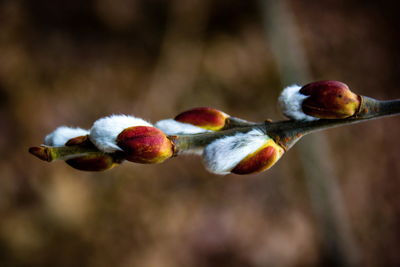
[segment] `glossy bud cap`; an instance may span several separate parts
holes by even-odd
[[[79,170],[84,171],[104,171],[110,169],[114,167],[118,164],[111,155],[107,154],[89,154],[87,155],[78,157],[66,160],[65,162],[72,167]]]
[[[52,160],[51,154],[46,146],[40,145],[42,146],[30,147],[28,152],[40,159],[44,161],[51,162]]]
[[[174,118],[177,121],[194,125],[201,128],[208,130],[216,131],[220,130],[225,126],[226,120],[229,116],[223,112],[216,109],[211,108],[207,107],[197,107],[199,108],[194,108],[181,113]]]
[[[100,152],[96,153],[92,153],[85,155],[72,158],[65,161],[68,165],[74,168],[83,171],[104,171],[112,168],[122,162],[122,158],[116,153],[111,154],[107,154]],[[65,146],[78,146],[82,147],[95,148],[94,144],[90,140],[88,134],[83,136],[78,136],[70,139],[66,142]]]
[[[302,104],[302,109],[305,114],[315,117],[325,119],[340,119],[349,117],[354,115],[359,109],[361,101],[361,97],[353,93],[346,84],[338,81],[320,81],[307,84],[300,89],[300,93],[309,97],[304,100]]]
[[[81,135],[83,136],[78,136],[70,139],[64,144],[67,146],[71,146],[76,145],[90,147],[94,147],[93,143],[90,140],[88,135]]]
[[[124,151],[125,157],[128,161],[139,163],[160,163],[174,155],[174,144],[162,131],[154,127],[148,126],[135,126],[124,129],[118,136],[116,141],[118,146]]]
[[[241,161],[233,168],[231,172],[237,174],[243,175],[256,173],[264,171],[268,169],[274,165],[280,158],[284,154],[284,150],[280,145],[276,144],[274,140],[270,139],[261,147],[256,151],[252,153],[245,158]]]

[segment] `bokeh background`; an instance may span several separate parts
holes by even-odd
[[[61,125],[89,128],[96,118],[115,113],[132,114],[154,121],[174,116],[185,109],[198,106],[210,106],[248,120],[283,119],[275,103],[282,87],[295,82],[302,84],[315,80],[332,79],[346,82],[355,92],[380,99],[400,98],[398,83],[400,67],[399,18],[395,1],[322,0],[277,1],[269,0],[76,0],[64,1],[42,0],[1,0],[0,8],[0,266],[322,266],[400,266],[400,209],[399,118],[394,117],[326,131],[305,138],[289,152],[270,171],[250,176],[216,176],[205,171],[199,158],[194,156],[175,158],[158,165],[143,165],[128,163],[104,173],[90,173],[74,170],[62,162],[47,164],[28,154],[28,147],[40,144],[46,134]]]

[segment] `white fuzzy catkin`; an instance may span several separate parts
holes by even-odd
[[[45,137],[44,144],[50,146],[56,146],[56,147],[60,146],[64,146],[66,142],[72,138],[74,138],[80,136],[88,135],[90,131],[83,129],[79,128],[75,128],[64,126],[60,126],[52,132]]]
[[[173,119],[164,119],[166,120],[162,120],[155,123],[155,127],[159,128],[161,130],[168,135],[189,134],[194,134],[208,132],[212,132],[212,131],[198,127],[194,125],[188,123],[184,123],[177,121]]]
[[[299,92],[301,87],[297,85],[291,85],[284,89],[279,97],[279,103],[281,108],[284,115],[292,119],[297,120],[301,120],[310,121],[317,120],[319,119],[308,115],[303,112],[302,108],[302,104],[305,99],[309,97],[309,96],[304,95]]]
[[[250,154],[256,151],[266,143],[271,138],[259,130],[254,129],[247,133],[238,133],[234,135],[221,138],[214,141],[205,147],[203,154],[203,160],[206,167],[210,172],[221,175],[228,174],[239,163]]]
[[[116,140],[118,136],[124,129],[135,126],[151,126],[153,125],[142,119],[131,116],[125,115],[112,115],[107,117],[101,118],[95,121],[90,131],[89,139],[96,145],[96,147],[100,150],[107,153],[111,153],[122,149],[117,146]]]

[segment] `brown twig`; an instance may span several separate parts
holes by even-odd
[[[400,114],[400,100],[381,101],[366,97],[362,97],[362,102],[359,110],[354,116],[343,119],[324,119],[313,121],[301,121],[291,120],[272,122],[256,123],[234,118],[228,129],[215,132],[186,135],[179,135],[171,137],[174,141],[178,153],[184,151],[203,147],[215,140],[224,136],[233,135],[240,132],[244,133],[254,129],[258,129],[264,132],[272,138],[286,150],[290,149],[300,138],[307,134],[330,128],[352,124],[388,116],[392,116]],[[30,147],[29,152],[39,158],[49,162],[56,160],[66,160],[78,156],[96,153],[105,154],[93,147],[69,146],[54,147],[41,145],[36,147]]]

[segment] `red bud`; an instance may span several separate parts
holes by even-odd
[[[274,165],[279,159],[283,155],[284,151],[283,148],[276,144],[273,140],[269,140],[267,143],[255,152],[249,155],[238,164],[231,172],[237,174],[241,174],[241,175],[261,172],[268,169]]]
[[[122,158],[118,157],[117,153],[107,154],[99,152],[100,153],[92,153],[87,155],[81,156],[76,157],[65,161],[67,164],[76,169],[84,171],[102,171],[113,168],[113,167],[122,162]],[[65,145],[68,146],[78,146],[82,147],[95,148],[94,144],[90,140],[87,134],[86,136],[79,136],[68,140]]]
[[[337,119],[346,118],[354,115],[358,110],[361,102],[360,97],[352,92],[346,84],[336,81],[320,81],[307,84],[301,88],[300,93],[309,97],[304,100],[302,104],[303,112],[308,115],[319,118],[328,119]]]
[[[48,161],[48,162],[52,161],[51,155],[47,147],[42,145],[40,146],[34,147],[30,147],[29,149],[29,153],[33,154],[35,156],[44,161]]]
[[[114,159],[110,154],[89,154],[87,155],[78,157],[66,160],[66,163],[72,167],[79,170],[86,171],[102,171],[113,168],[113,167],[117,165],[117,161],[116,163]]]
[[[90,147],[94,147],[93,143],[90,140],[87,134],[82,136],[78,136],[70,139],[64,144],[67,146],[71,146],[76,145]]]
[[[174,146],[171,140],[160,130],[154,127],[144,126],[136,126],[134,127],[130,127],[122,131],[117,138],[117,145],[124,151],[126,159],[133,162],[142,163],[159,163],[171,157],[174,153]]]
[[[181,122],[190,124],[209,130],[217,131],[222,129],[225,125],[226,120],[229,116],[223,112],[216,109],[211,108],[207,107],[200,107],[198,108],[194,108],[179,114],[175,118],[175,120]]]

